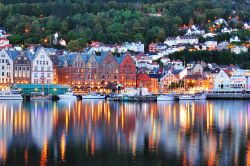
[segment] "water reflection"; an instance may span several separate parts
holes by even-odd
[[[51,165],[56,164],[81,165],[83,162],[87,164],[94,165],[106,164],[107,165],[116,165],[125,160],[124,165],[143,164],[141,165],[160,164],[165,163],[183,165],[241,165],[250,164],[250,141],[249,137],[250,101],[198,101],[143,103],[125,103],[109,102],[98,100],[86,100],[84,101],[64,101],[52,102],[40,101],[34,102],[8,101],[0,101],[0,164],[21,165]],[[99,159],[104,157],[105,161]]]

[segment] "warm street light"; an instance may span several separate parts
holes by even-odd
[[[48,40],[46,37],[43,41],[45,41],[43,42],[47,44]]]
[[[24,31],[26,32],[24,33],[26,33],[30,32],[29,31],[28,27],[27,29],[26,27]]]

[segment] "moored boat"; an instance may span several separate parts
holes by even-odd
[[[23,100],[23,98],[21,94],[20,95],[19,91],[14,91],[10,90],[8,91],[0,91],[0,100]]]
[[[194,100],[194,97],[196,97],[192,94],[181,94],[183,95],[179,95],[179,100]]]
[[[51,100],[52,99],[52,95],[46,95],[46,96],[42,93],[31,92],[30,100],[32,101],[33,99],[33,101],[36,100]]]
[[[105,99],[105,95],[101,95],[97,93],[88,93],[90,94],[82,95],[82,99]]]
[[[61,99],[64,99],[75,100],[78,98],[72,94],[74,93],[72,92],[66,92],[65,94],[59,95],[57,96]]]
[[[173,94],[162,94],[157,96],[157,101],[174,101],[175,99]]]
[[[205,93],[196,93],[194,96],[194,100],[206,100],[207,96],[207,94]]]

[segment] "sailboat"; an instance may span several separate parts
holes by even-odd
[[[184,77],[184,94],[180,94],[179,96],[179,100],[193,100],[194,99],[194,95],[188,94],[185,93],[185,87],[186,89],[185,80],[185,75]],[[185,67],[185,61],[184,63],[184,69]],[[185,68],[185,70],[186,70],[186,69]]]
[[[157,101],[174,101],[175,100],[174,95],[170,93],[168,94],[162,94],[162,93],[157,96]],[[162,92],[164,88],[164,84],[162,81],[161,86],[161,92]]]
[[[82,99],[84,100],[85,99],[105,99],[105,96],[103,95],[101,95],[97,93],[91,91],[91,86],[90,88],[90,92],[88,94],[84,95],[82,95]],[[92,68],[90,64],[90,82],[91,84],[92,72]]]
[[[30,100],[32,101],[37,100],[51,100],[52,99],[52,95],[49,95],[45,96],[44,91],[44,79],[46,79],[42,76],[41,75],[42,85],[42,92],[40,93],[35,92],[31,92]],[[49,92],[49,88],[48,89],[48,94]],[[49,87],[49,85],[47,86]]]

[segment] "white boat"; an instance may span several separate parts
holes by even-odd
[[[207,96],[207,94],[205,93],[196,93],[194,96],[194,100],[206,100]]]
[[[78,98],[72,94],[74,93],[72,92],[66,92],[65,94],[59,95],[57,96],[61,99],[64,99],[75,100]]]
[[[194,95],[188,94],[184,94],[179,96],[179,100],[194,100]]]
[[[23,98],[21,94],[17,91],[0,91],[0,100],[23,100]]]
[[[105,99],[105,97],[106,96],[95,93],[88,93],[90,94],[82,95],[82,99]]]
[[[162,94],[158,96],[157,97],[157,101],[174,101],[175,99],[173,94]]]

